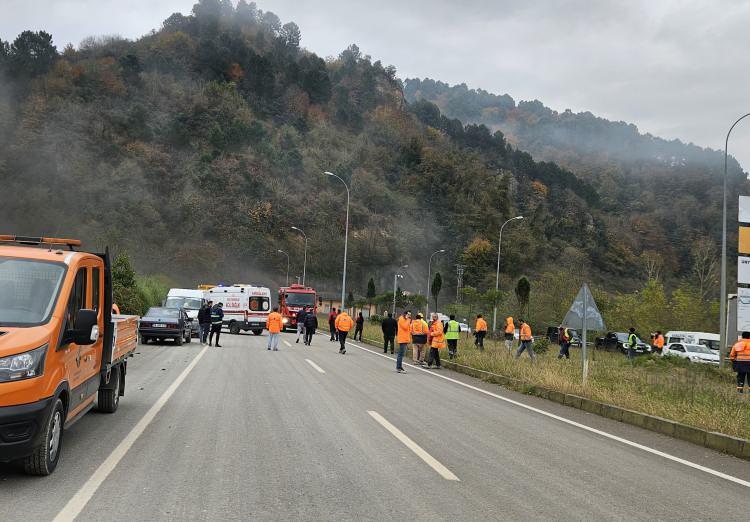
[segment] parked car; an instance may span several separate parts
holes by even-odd
[[[550,342],[555,344],[559,344],[559,331],[558,327],[551,326],[547,328],[546,337]],[[576,330],[572,329],[568,329],[571,336],[571,346],[581,347],[582,343],[581,338]],[[590,345],[590,341],[586,343]]]
[[[665,334],[666,343],[669,344],[675,343],[688,344],[699,344],[707,346],[714,354],[719,355],[720,339],[719,334],[706,332],[684,331],[670,331]]]
[[[178,346],[184,343],[191,343],[192,334],[192,321],[183,308],[176,308],[152,307],[148,311],[146,315],[140,319],[138,330],[140,344],[145,344],[150,340],[160,341],[166,339],[173,339]]]
[[[460,332],[465,333],[463,332],[469,333],[473,332],[472,331],[468,324],[464,322],[460,322],[459,325]]]
[[[628,353],[628,341],[629,333],[625,332],[609,332],[603,337],[596,338],[595,345],[595,349],[612,350],[618,350],[626,354]],[[637,344],[635,350],[636,354],[646,354],[651,352],[651,347],[637,337]]]
[[[671,343],[663,348],[662,356],[675,356],[688,359],[692,362],[716,365],[717,367],[720,363],[720,357],[709,348],[701,344]]]
[[[192,320],[192,331],[193,337],[198,337],[199,333],[199,326],[197,316],[200,309],[207,301],[204,297],[204,291],[197,289],[189,289],[173,288],[168,291],[166,301],[162,303],[164,308],[183,308],[188,315]]]

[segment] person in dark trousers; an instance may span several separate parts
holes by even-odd
[[[395,339],[397,331],[397,321],[393,317],[392,313],[388,311],[387,317],[382,320],[381,324],[384,340],[384,353],[388,353],[388,348],[390,344],[390,353],[393,354],[395,346]]]
[[[627,341],[628,357],[631,361],[635,359],[636,353],[637,341],[638,339],[634,328],[631,327],[629,330],[628,340]]]
[[[298,345],[301,334],[304,339],[304,331],[305,319],[308,313],[307,307],[303,307],[297,312],[296,317],[297,335],[296,342]]]
[[[209,301],[199,310],[197,319],[199,324],[200,342],[204,346],[208,341],[209,332],[211,327],[211,310],[213,302]]]
[[[318,326],[318,321],[316,315],[310,309],[304,319],[304,332],[305,330],[304,344],[311,347],[311,342],[316,330]]]
[[[338,314],[336,308],[332,308],[332,309],[328,316],[329,328],[331,336],[330,337],[330,341],[333,342],[338,340],[338,333],[335,326],[336,319]]]
[[[457,347],[460,336],[460,325],[455,319],[455,315],[451,314],[448,321],[445,326],[444,333],[448,348],[449,355],[449,359],[454,359],[457,355]]]
[[[741,335],[742,339],[733,345],[729,357],[732,362],[732,366],[737,375],[737,394],[744,394],[745,381],[750,387],[750,332],[744,331]]]
[[[355,330],[353,339],[356,341],[359,335],[359,341],[362,341],[362,335],[363,331],[364,319],[362,312],[359,312],[356,319],[355,324]]]
[[[223,303],[219,302],[217,305],[212,308],[211,315],[211,329],[209,337],[209,346],[213,346],[212,345],[214,334],[216,337],[215,347],[222,347],[219,343],[219,339],[223,322],[224,313],[223,312]]]

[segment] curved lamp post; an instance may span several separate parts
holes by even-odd
[[[427,321],[429,321],[429,305],[430,295],[431,273],[431,264],[433,257],[437,254],[441,253],[445,253],[446,249],[441,249],[432,253],[429,259],[428,266],[428,274],[426,292],[427,301],[426,308],[425,316]]]
[[[502,232],[505,226],[512,221],[517,220],[522,220],[524,216],[516,216],[504,222],[500,228],[498,244],[497,268],[496,273],[496,283],[495,290],[496,292],[494,302],[495,300],[493,311],[493,333],[496,332],[497,306],[497,293],[499,289],[499,276],[501,244],[502,236]]]
[[[342,178],[332,172],[326,171],[323,174],[336,178],[343,184],[346,189],[347,195],[346,215],[345,232],[345,242],[343,266],[341,301],[341,306],[345,309],[345,295],[346,277],[347,261],[348,239],[349,206],[350,204],[350,191],[348,186]]]
[[[279,249],[278,248],[277,252],[286,255],[287,259],[286,280],[286,286],[289,286],[289,274],[290,258],[288,253],[283,250]]]
[[[306,271],[306,261],[307,243],[308,239],[304,231],[296,226],[292,226],[291,229],[299,232],[303,235],[304,239],[304,257],[303,266],[302,283],[303,287],[305,285]]]

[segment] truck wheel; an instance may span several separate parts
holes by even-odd
[[[261,335],[263,330],[261,329],[256,329],[252,331],[254,335],[258,336]]]
[[[119,404],[121,372],[119,365],[111,370],[112,371],[110,384],[111,388],[100,388],[98,392],[97,407],[97,411],[108,413],[114,413],[117,409]]]
[[[62,401],[58,398],[56,398],[50,415],[45,426],[43,443],[34,449],[33,453],[24,459],[24,466],[26,474],[41,476],[45,476],[51,474],[57,466],[62,448],[64,417],[64,409]]]
[[[144,345],[148,343],[148,338],[144,336],[141,335],[140,338],[139,343]]]
[[[240,328],[239,324],[235,322],[231,322],[229,326],[229,330],[230,334],[234,335],[238,335],[240,332]]]

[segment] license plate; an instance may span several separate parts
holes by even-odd
[[[157,323],[152,325],[152,326],[158,328],[166,328],[167,325],[162,323]]]

